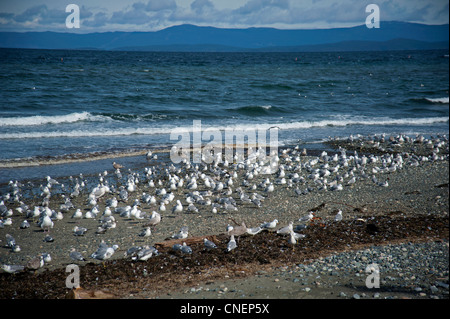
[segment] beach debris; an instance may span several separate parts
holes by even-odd
[[[79,288],[73,289],[68,292],[66,296],[66,299],[115,299],[116,297],[114,294],[100,290],[86,290],[80,287]]]

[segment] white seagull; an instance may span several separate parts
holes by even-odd
[[[336,215],[334,219],[336,222],[341,221],[343,219],[342,212],[343,211],[339,210]]]
[[[235,240],[234,235],[231,235],[230,240],[227,245],[227,252],[229,252],[237,247],[236,241]]]
[[[279,220],[275,219],[271,222],[266,222],[260,225],[261,228],[264,229],[273,230],[276,226],[278,222],[278,221]]]

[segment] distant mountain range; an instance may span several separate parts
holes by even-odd
[[[440,49],[449,49],[449,25],[429,25],[401,22],[382,22],[380,28],[369,29],[364,25],[346,28],[284,30],[272,28],[260,28],[232,29],[186,25],[173,26],[159,31],[151,32],[112,32],[80,34],[68,32],[64,33],[56,32],[0,32],[0,48],[68,49],[124,50],[135,51],[172,51],[231,52],[254,51],[263,52],[346,51],[413,50]]]

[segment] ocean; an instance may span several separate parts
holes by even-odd
[[[8,181],[53,176],[66,176],[80,172],[93,173],[95,169],[111,169],[111,159],[92,161],[98,155],[114,156],[150,149],[167,149],[177,142],[169,137],[175,129],[192,130],[193,121],[201,121],[202,129],[216,130],[278,127],[278,140],[280,145],[300,144],[316,146],[330,137],[346,137],[352,134],[426,134],[449,134],[449,64],[448,51],[415,51],[316,53],[182,53],[63,50],[0,49],[0,184],[5,185]],[[53,161],[54,165],[32,166],[33,161]],[[122,161],[131,165],[133,161],[146,165],[139,159],[130,157]],[[66,164],[75,159],[81,161],[71,166]]]

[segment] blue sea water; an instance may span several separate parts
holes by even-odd
[[[68,158],[82,154],[129,152],[133,150],[167,147],[177,142],[170,139],[170,133],[176,128],[192,128],[193,120],[201,120],[202,128],[234,129],[279,127],[278,142],[288,144],[300,141],[312,143],[331,137],[344,137],[350,134],[449,134],[449,66],[448,51],[410,51],[323,53],[183,53],[0,49],[0,162],[15,162],[30,158],[45,159]]]

